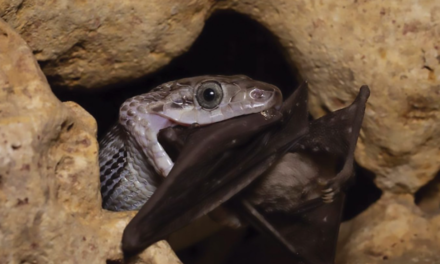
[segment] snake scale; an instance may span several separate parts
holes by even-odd
[[[99,162],[100,168],[101,191],[103,202],[103,208],[114,211],[137,210],[145,203],[154,192],[163,178],[167,176],[173,166],[173,162],[157,139],[157,135],[160,130],[174,125],[187,126],[198,125],[203,126],[240,116],[263,111],[273,107],[279,107],[282,102],[282,94],[277,87],[242,75],[228,76],[214,76],[208,75],[182,79],[165,83],[144,94],[136,96],[125,101],[120,109],[118,122],[104,137],[100,142]]]

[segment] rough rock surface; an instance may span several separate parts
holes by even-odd
[[[38,61],[42,64],[45,74],[53,79],[56,84],[71,86],[96,87],[114,83],[124,80],[130,80],[156,70],[187,49],[202,30],[209,6],[206,0],[178,1],[165,0],[141,1],[86,1],[0,0],[0,16],[18,31],[27,42],[33,51]]]
[[[248,14],[269,28],[280,40],[303,77],[309,79],[311,90],[311,111],[314,116],[320,116],[328,109],[333,110],[338,109],[350,102],[362,84],[369,84],[371,93],[356,157],[359,164],[377,173],[377,183],[381,189],[397,192],[414,192],[434,177],[440,166],[440,77],[440,2],[433,0],[420,3],[416,1],[393,2],[375,1],[295,1],[288,4],[284,1],[259,1],[251,9],[245,0],[231,5],[234,9]]]
[[[368,84],[372,89],[356,154],[356,161],[376,174],[375,182],[384,192],[384,197],[375,205],[350,223],[350,235],[341,246],[346,252],[338,258],[340,263],[423,263],[421,258],[413,257],[420,251],[433,261],[440,242],[434,234],[440,224],[439,215],[427,216],[413,204],[413,194],[424,185],[433,179],[440,167],[440,2],[436,0],[411,1],[345,0],[338,1],[226,0],[220,1],[196,0],[184,2],[175,0],[159,1],[86,1],[0,0],[0,16],[19,32],[31,47],[46,74],[56,83],[69,87],[82,86],[92,88],[138,77],[153,72],[187,49],[201,31],[205,19],[216,9],[230,9],[252,17],[276,35],[288,55],[288,59],[310,83],[310,109],[315,117],[344,106],[353,99],[361,84]],[[76,107],[60,106],[49,92],[34,91],[32,86],[23,86],[20,91],[4,87],[2,93],[8,94],[1,115],[12,115],[2,118],[10,132],[3,134],[9,143],[5,145],[7,156],[1,160],[5,164],[14,163],[25,171],[15,168],[13,179],[6,176],[13,169],[5,169],[0,179],[0,188],[12,179],[19,181],[25,173],[35,175],[49,175],[47,165],[34,169],[38,162],[46,164],[52,162],[47,155],[64,132],[68,133],[66,124],[62,130],[61,125]],[[22,223],[33,223],[36,213],[21,214],[24,209],[13,209],[12,199],[23,208],[36,201],[27,196],[20,197],[27,189],[22,187],[8,197],[8,210],[19,213]],[[77,189],[71,190],[79,195],[67,208],[84,212],[78,205],[81,201],[81,196],[98,197],[96,184],[95,194],[84,194]],[[31,107],[41,107],[44,101],[46,111],[41,114]],[[46,184],[39,178],[27,188]],[[97,167],[85,165],[79,175]],[[421,240],[410,231],[416,229]],[[84,121],[76,120],[73,129]],[[65,172],[60,180],[70,179]],[[2,202],[6,197],[2,191],[0,195]],[[91,135],[91,148],[96,145]],[[62,167],[73,161],[67,159]],[[28,164],[31,172],[25,172]],[[33,119],[26,117],[31,112]],[[41,139],[35,139],[39,132]],[[22,232],[27,235],[33,232]]]
[[[384,190],[413,193],[430,180],[440,168],[440,136],[440,59],[440,4],[437,0],[407,1],[400,3],[377,1],[266,1],[260,0],[251,2],[234,0],[222,1],[194,0],[189,2],[175,1],[123,1],[110,3],[106,1],[82,1],[0,0],[0,16],[18,31],[29,44],[45,72],[55,83],[67,86],[97,87],[135,78],[154,71],[188,49],[203,27],[204,21],[214,9],[231,9],[247,15],[260,22],[276,35],[289,55],[289,59],[310,82],[311,92],[311,111],[317,117],[329,110],[341,108],[351,101],[362,84],[370,85],[372,92],[357,153],[357,162],[378,174],[376,182]]]
[[[436,264],[440,263],[440,254],[438,250],[440,242],[440,215],[436,215],[428,216],[424,214],[414,205],[412,195],[386,195],[378,202],[369,208],[354,220],[348,223],[342,225],[341,229],[339,253],[337,263],[362,264],[374,264],[378,263],[397,264]]]
[[[53,94],[31,51],[23,40],[5,22],[0,20],[0,171],[0,263],[106,263],[106,260],[115,260],[122,259],[119,244],[123,229],[134,213],[113,213],[102,210],[99,189],[99,172],[97,160],[96,121],[78,105],[71,102],[61,103]],[[166,242],[159,242],[143,253],[135,263],[181,263]]]

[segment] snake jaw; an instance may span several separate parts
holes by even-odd
[[[229,119],[235,117],[259,112],[272,107],[282,105],[282,95],[280,90],[275,86],[240,76],[202,76],[175,81],[171,84],[164,85],[155,89],[149,93],[149,98],[157,98],[161,96],[152,94],[160,92],[163,96],[164,91],[168,91],[168,95],[159,100],[152,102],[147,111],[170,119],[179,124],[186,126],[195,123],[202,125],[207,125]],[[219,104],[213,109],[206,109],[201,106],[196,98],[197,90],[203,84],[208,82],[214,82],[220,85],[223,92],[223,97]]]
[[[152,90],[151,92],[134,97],[126,101],[120,109],[120,122],[137,142],[143,152],[158,173],[163,176],[167,176],[174,164],[157,139],[157,135],[160,130],[177,124],[188,127],[192,124],[206,125],[243,115],[260,112],[282,104],[282,95],[280,90],[275,86],[246,78],[234,76],[229,77],[223,76],[212,77],[202,76],[171,83],[167,83]],[[213,80],[220,85],[223,92],[222,100],[216,109],[203,109],[196,99],[197,90],[202,84]]]
[[[122,127],[122,133],[117,140],[124,140],[127,162],[121,168],[125,176],[118,176],[118,180],[112,183],[114,191],[110,199],[116,203],[124,198],[118,196],[121,191],[136,189],[134,195],[142,196],[146,188],[140,187],[142,182],[149,181],[154,171],[165,178],[174,166],[173,162],[157,139],[158,132],[162,129],[176,125],[189,126],[194,124],[207,125],[240,116],[260,112],[274,107],[278,109],[282,102],[282,94],[276,86],[253,80],[245,76],[203,76],[188,78],[166,83],[155,88],[150,92],[131,98],[124,102],[120,109],[118,126]],[[221,88],[222,96],[217,106],[206,110],[198,101],[198,89],[208,82],[214,83]],[[105,163],[113,162],[111,157],[106,157],[106,145],[100,152],[100,158]],[[142,199],[146,201],[149,197],[134,197],[139,204]],[[148,172],[142,161],[151,165],[152,169]],[[130,165],[134,159],[139,166],[135,168]],[[105,174],[100,176],[105,179],[111,176]],[[122,183],[122,178],[126,179],[126,183]]]

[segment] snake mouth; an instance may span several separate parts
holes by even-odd
[[[162,91],[163,87],[152,92],[134,97],[124,102],[120,109],[120,122],[133,136],[141,147],[142,151],[147,157],[157,172],[163,176],[168,175],[174,165],[168,154],[157,139],[160,130],[176,126],[189,127],[205,126],[242,116],[258,113],[271,108],[279,109],[282,102],[282,95],[280,90],[275,86],[259,81],[249,81],[249,79],[239,79],[237,84],[225,80],[220,87],[205,87],[207,92],[202,94],[207,102],[213,99],[210,92],[218,92],[222,94],[221,102],[214,108],[207,108],[199,104],[194,86],[184,86]]]
[[[158,142],[162,147],[164,151],[173,162],[176,162],[179,154],[185,143],[186,139],[192,132],[192,128],[210,125],[206,124],[200,125],[196,123],[190,124],[176,122],[170,119],[169,118],[170,126],[161,128],[157,133],[157,138]],[[282,106],[277,104],[272,107],[268,109],[263,110],[259,112],[267,120],[272,118],[276,116],[276,113],[279,113]],[[215,123],[229,122],[235,119],[242,118],[244,115],[232,118],[217,122]],[[247,115],[251,115],[251,113]]]

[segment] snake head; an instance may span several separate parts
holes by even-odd
[[[236,75],[234,76],[203,76],[184,79],[168,83],[154,89],[150,95],[151,96],[162,94],[167,94],[155,102],[148,105],[147,112],[161,116],[179,124],[184,125],[196,124],[203,125],[210,124],[235,117],[259,112],[273,107],[278,108],[282,105],[282,95],[280,90],[275,86],[262,82],[254,80],[242,75]]]
[[[282,95],[279,89],[272,85],[251,79],[242,75],[233,76],[202,76],[183,79],[166,83],[155,88],[150,92],[131,98],[124,102],[120,109],[119,122],[127,142],[126,147],[134,150],[129,152],[133,157],[146,158],[159,175],[166,176],[173,166],[173,162],[157,140],[157,134],[162,129],[178,125],[186,126],[199,125],[208,125],[233,118],[272,109],[280,109],[282,102]],[[144,175],[138,176],[145,179]]]

